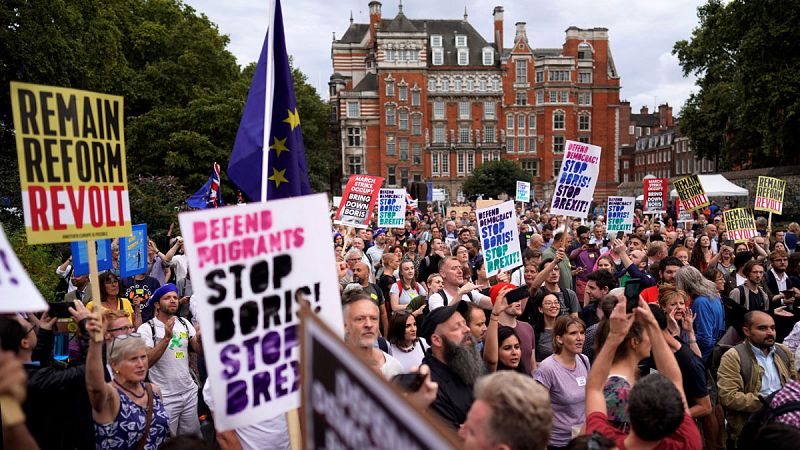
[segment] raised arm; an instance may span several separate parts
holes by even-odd
[[[609,318],[610,331],[607,338],[596,357],[589,373],[586,385],[585,412],[587,417],[594,412],[607,413],[606,401],[603,393],[603,389],[610,372],[615,352],[624,340],[634,319],[632,315],[625,314],[625,301],[619,301]]]
[[[483,351],[484,360],[490,373],[497,371],[499,347],[498,335],[499,323],[499,314],[507,309],[508,305],[504,295],[512,289],[509,286],[501,289],[496,298],[491,312],[489,325],[487,329],[486,339]]]
[[[96,342],[94,338],[90,338],[85,371],[86,385],[90,403],[94,412],[97,414],[110,415],[114,406],[114,400],[113,389],[105,382],[102,355],[103,342]],[[106,330],[99,313],[90,313],[87,318],[86,328],[91,337],[97,334],[103,335]]]
[[[683,388],[681,372],[676,359],[672,351],[667,343],[655,318],[652,313],[648,304],[644,301],[640,299],[639,304],[635,311],[636,318],[644,327],[650,339],[651,345],[651,350],[655,361],[656,367],[660,373],[672,381],[680,393],[687,414],[689,410]]]
[[[537,273],[530,287],[530,296],[534,297],[539,288],[540,288],[549,275],[550,272],[564,259],[565,255],[563,249],[558,249],[555,256],[543,269]]]

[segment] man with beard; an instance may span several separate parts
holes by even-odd
[[[179,307],[179,300],[177,288],[174,284],[169,283],[155,290],[151,300],[155,305],[156,317],[138,327],[138,332],[150,349],[147,354],[150,380],[160,387],[164,406],[170,418],[170,429],[173,436],[189,434],[200,436],[200,426],[198,418],[197,387],[190,373],[189,364],[189,349],[200,351],[200,334],[189,321],[176,315]]]
[[[740,435],[745,422],[750,415],[763,409],[763,404],[761,398],[765,398],[781,388],[790,379],[796,379],[794,357],[788,347],[775,343],[775,322],[769,314],[761,311],[751,311],[745,314],[743,331],[746,337],[744,342],[729,350],[722,356],[718,370],[718,391],[720,404],[727,410],[727,419],[729,442],[728,448],[737,448]]]
[[[430,368],[432,381],[438,384],[437,396],[430,407],[446,422],[457,429],[463,424],[473,401],[473,388],[476,381],[485,372],[483,360],[476,345],[475,340],[465,319],[468,309],[467,302],[457,302],[449,306],[441,307],[430,312],[423,323],[420,335],[431,345],[422,362]]]
[[[376,346],[379,334],[379,310],[368,294],[357,293],[352,295],[344,305],[343,312],[345,335],[345,343],[352,352],[360,355],[369,364],[370,368],[379,373],[385,378],[389,380],[394,376],[404,372],[402,364],[396,359]]]
[[[368,295],[379,309],[380,313],[380,324],[384,333],[388,332],[388,316],[385,301],[386,300],[380,288],[369,280],[369,269],[367,265],[363,263],[357,263],[353,270],[352,282],[360,285],[362,290]]]
[[[674,285],[675,281],[675,275],[680,267],[683,267],[681,261],[674,257],[669,257],[662,259],[659,263],[659,280],[657,284],[642,290],[640,296],[648,303],[658,303],[659,289],[662,284]]]

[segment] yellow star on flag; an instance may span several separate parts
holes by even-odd
[[[300,118],[296,108],[295,107],[294,112],[291,110],[287,110],[288,112],[288,117],[282,121],[289,124],[292,131],[300,124]]]
[[[288,151],[291,149],[288,149],[285,145],[287,138],[281,139],[283,140],[276,138],[278,137],[273,136],[274,143],[268,148],[273,149],[276,151],[276,157],[279,157],[282,151]]]
[[[273,175],[267,179],[274,181],[276,189],[280,186],[281,183],[289,183],[285,176],[286,169],[280,170],[273,168]]]

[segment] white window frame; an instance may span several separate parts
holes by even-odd
[[[482,54],[482,62],[484,66],[490,66],[493,64],[494,60],[493,50],[490,48],[484,48]]]
[[[515,125],[515,117],[513,113],[508,113],[506,117],[506,127],[507,131],[510,135],[514,133]]]
[[[440,66],[443,65],[443,56],[444,56],[442,48],[433,48],[432,51],[432,57],[431,64],[436,66]]]
[[[523,59],[515,60],[515,83],[527,83],[527,60]]]
[[[360,107],[359,102],[358,102],[351,101],[347,102],[347,117],[350,118],[358,118],[360,115]]]
[[[553,112],[552,121],[552,130],[565,130],[566,120],[566,113],[562,110],[557,110]]]
[[[394,134],[386,134],[386,155],[392,157],[397,157],[397,142],[396,138]]]
[[[496,106],[495,102],[491,101],[485,101],[484,104],[484,118],[487,119],[494,119],[495,117]]]
[[[395,93],[395,83],[392,81],[387,81],[385,87],[385,92],[387,97],[394,97]]]
[[[445,115],[445,108],[444,101],[440,100],[435,100],[434,102],[434,106],[433,110],[434,114],[434,119],[444,119]]]
[[[463,66],[469,65],[469,49],[467,48],[459,48],[457,54],[458,61],[458,65]]]
[[[578,117],[578,131],[591,131],[591,113],[581,113]],[[585,120],[585,124],[581,122]]]
[[[459,104],[459,119],[469,119],[471,116],[470,112],[471,108],[471,103],[468,101],[459,101],[458,106]]]
[[[440,35],[431,35],[431,47],[442,47],[442,36]]]
[[[408,87],[406,86],[398,86],[398,100],[401,101],[407,101],[408,97]]]
[[[397,115],[396,111],[394,107],[388,107],[385,111],[385,123],[387,127],[392,127],[396,126],[396,115]]]

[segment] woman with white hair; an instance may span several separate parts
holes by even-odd
[[[148,367],[147,348],[145,342],[138,333],[117,335],[108,347],[107,359],[112,371],[112,381],[105,383],[102,356],[102,343],[90,338],[86,364],[86,383],[95,424],[95,440],[97,449],[157,450],[169,435],[169,419],[163,404],[160,389],[153,384],[144,382]],[[88,317],[86,328],[91,336],[104,334],[105,326],[96,312]]]
[[[679,269],[675,276],[675,282],[676,288],[686,293],[692,298],[691,309],[695,316],[694,325],[697,344],[701,351],[703,360],[707,363],[716,342],[721,338],[725,331],[725,321],[724,308],[720,296],[715,284],[704,277],[700,271],[692,266],[684,266]],[[690,346],[694,342],[689,341]]]

